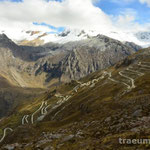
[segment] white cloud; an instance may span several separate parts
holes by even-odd
[[[146,3],[150,8],[150,0],[139,0],[142,4]]]
[[[34,22],[44,22],[58,27],[59,26],[71,27],[76,28],[100,28],[111,27],[111,21],[109,17],[100,9],[96,7],[92,4],[92,0],[65,0],[62,2],[51,1],[47,2],[43,0],[24,0],[24,2],[22,3],[2,2],[0,4],[0,25],[2,21],[3,22],[10,23],[12,22],[12,25],[16,26],[18,23],[22,23],[26,24]]]
[[[118,28],[119,30],[126,31],[133,31],[131,32],[136,31],[142,29],[142,25],[141,27],[137,22],[136,24],[137,12],[133,9],[128,8],[121,12],[120,13],[117,17],[112,16],[112,19],[115,24],[114,26]]]
[[[129,10],[125,13],[121,13],[120,15],[116,17],[112,16],[109,16],[103,12],[100,8],[93,5],[93,2],[97,1],[95,0],[64,0],[61,2],[42,0],[23,0],[25,1],[19,3],[15,3],[8,1],[6,1],[0,2],[0,30],[7,30],[9,34],[9,32],[13,32],[12,36],[20,30],[37,30],[50,31],[49,27],[36,26],[31,23],[36,22],[40,23],[43,22],[57,27],[62,26],[70,28],[78,28],[107,31],[116,30],[131,30],[139,28],[141,28],[141,26],[136,23],[135,22],[136,14],[133,10]],[[133,1],[131,0],[123,0],[126,1]]]

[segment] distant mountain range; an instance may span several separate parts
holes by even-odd
[[[5,34],[11,39],[15,42],[20,45],[37,46],[45,44],[50,42],[63,44],[68,42],[77,41],[78,41],[90,38],[91,37],[99,35],[99,34],[107,36],[114,39],[118,40],[122,42],[132,42],[143,47],[148,47],[150,44],[150,31],[134,32],[135,33],[131,32],[113,31],[107,31],[109,32],[103,31],[86,30],[74,29],[65,29],[63,32],[59,33],[50,33],[42,31],[24,31],[26,30],[19,31],[16,33],[15,33],[8,31],[0,31],[0,33],[4,33]]]

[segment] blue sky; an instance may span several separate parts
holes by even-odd
[[[61,32],[65,30],[65,27],[56,27],[45,23],[41,23],[33,22],[34,25],[41,26],[46,26],[53,30],[54,31],[48,32],[52,34],[54,33],[58,33]]]
[[[101,1],[96,3],[95,5],[103,10],[106,14],[113,15],[117,16],[118,15],[129,10],[135,13],[136,15],[136,21],[142,24],[143,23],[145,23],[150,22],[150,7],[147,6],[145,2],[145,4],[141,4],[138,0],[134,0],[129,2],[125,2],[124,0],[119,0],[121,1],[117,0],[116,2],[112,0],[101,0]]]

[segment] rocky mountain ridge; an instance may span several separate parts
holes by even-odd
[[[68,82],[75,79],[78,79],[98,70],[100,70],[113,65],[120,60],[123,59],[129,55],[133,54],[136,50],[141,48],[139,46],[122,44],[122,43],[116,40],[107,37],[102,35],[95,36],[88,39],[77,42],[71,42],[64,44],[57,44],[49,43],[43,46],[38,47],[26,46],[19,46],[14,43],[4,35],[1,35],[0,42],[1,43],[0,47],[1,57],[0,61],[1,65],[0,70],[0,74],[8,79],[12,83],[18,86],[27,87],[37,87],[41,88],[53,85],[57,86],[56,85],[64,82]]]

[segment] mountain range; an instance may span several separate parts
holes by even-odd
[[[140,46],[132,42],[126,41],[120,41],[101,34],[97,34],[93,36],[86,35],[84,30],[77,36],[82,39],[71,40],[63,42],[57,42],[51,41],[39,43],[36,38],[31,40],[26,40],[14,41],[14,39],[10,39],[4,34],[0,34],[0,119],[0,136],[0,145],[1,149],[33,150],[40,149],[49,150],[53,149],[64,150],[74,150],[78,149],[85,150],[89,149],[104,150],[120,150],[125,149],[132,150],[138,148],[149,148],[149,145],[131,145],[133,146],[121,145],[117,142],[119,138],[136,138],[141,137],[148,138],[149,134],[149,92],[150,52],[149,48],[144,49]],[[56,36],[67,39],[72,32],[66,31]],[[25,33],[34,36],[40,32],[29,32]],[[45,34],[37,39],[40,40],[45,36],[50,36]],[[141,32],[138,36],[142,36]]]
[[[79,79],[91,73],[105,68],[110,66],[123,59],[127,56],[132,54],[136,51],[142,47],[136,45],[132,43],[122,43],[116,40],[107,37],[102,35],[100,35],[76,42],[69,42],[64,44],[48,43],[42,46],[35,47],[31,46],[18,46],[5,35],[3,33],[0,37],[0,64],[1,62],[0,70],[0,74],[6,78],[15,85],[23,87],[32,87],[30,88],[36,87],[41,88],[51,86],[55,86],[61,83]]]

